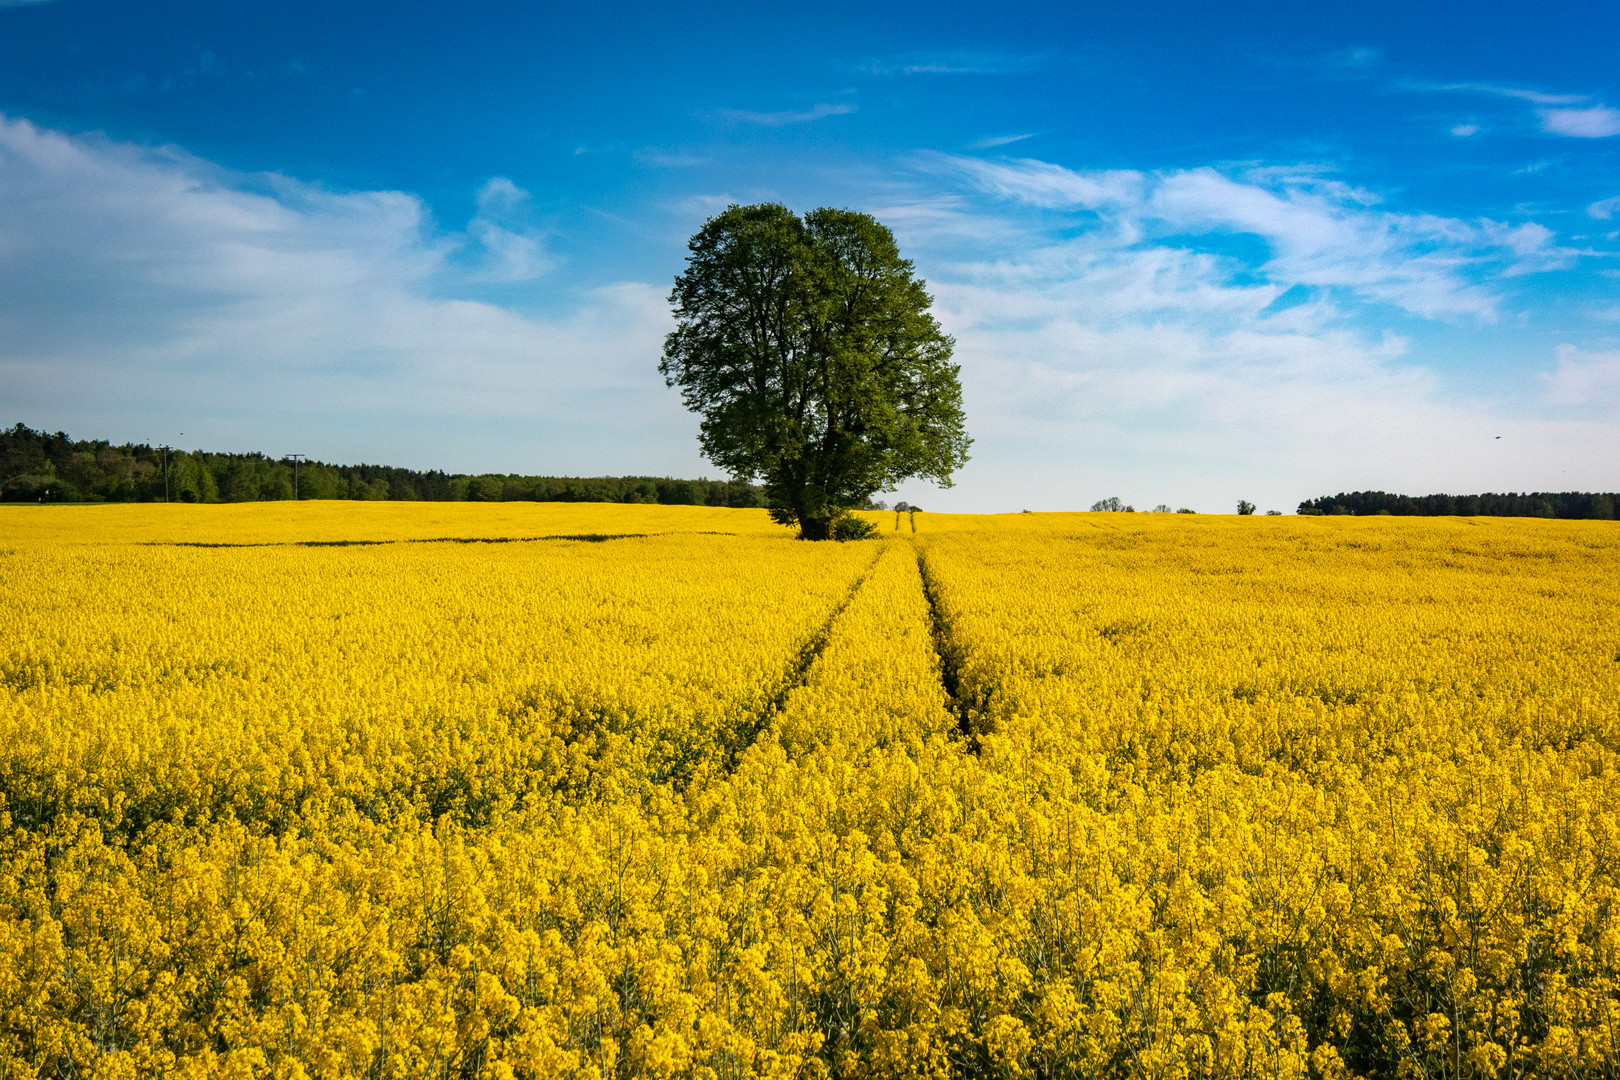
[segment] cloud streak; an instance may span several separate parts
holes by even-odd
[[[856,105],[844,103],[837,104],[819,103],[806,110],[766,112],[728,109],[719,111],[718,115],[728,121],[773,127],[811,122],[833,116],[853,114],[858,110]]]
[[[1016,143],[1033,137],[1036,133],[1023,133],[988,137],[977,140],[971,144],[971,148],[980,150],[1000,147]]]
[[[1479,82],[1451,83],[1440,84],[1416,82],[1408,84],[1413,89],[1442,92],[1458,92],[1511,98],[1542,106],[1577,105],[1589,100],[1587,96],[1574,94],[1556,94]]]
[[[1048,66],[1049,58],[1042,54],[1001,52],[986,50],[961,49],[912,53],[868,63],[861,69],[870,74],[881,76],[956,75],[996,75],[1028,73]]]
[[[687,152],[662,150],[650,146],[633,152],[635,160],[644,164],[665,168],[692,168],[707,164],[711,158]]]
[[[1620,135],[1620,110],[1594,100],[1590,95],[1553,93],[1477,82],[1453,83],[1435,83],[1407,81],[1399,84],[1399,88],[1418,92],[1474,94],[1522,101],[1538,107],[1535,111],[1540,129],[1544,134],[1580,138],[1604,138]],[[1453,135],[1474,135],[1480,130],[1476,125],[1465,124],[1452,128]]]

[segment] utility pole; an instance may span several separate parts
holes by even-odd
[[[294,500],[297,501],[298,497],[298,466],[301,459],[307,460],[306,455],[300,454],[291,454],[287,456],[293,461],[294,467]]]

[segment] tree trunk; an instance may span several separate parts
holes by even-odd
[[[831,518],[810,518],[802,516],[799,519],[800,531],[800,538],[804,540],[826,540],[830,539]]]

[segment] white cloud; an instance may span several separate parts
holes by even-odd
[[[1585,95],[1571,94],[1553,94],[1537,91],[1478,82],[1464,83],[1434,84],[1420,82],[1407,84],[1415,89],[1432,91],[1472,93],[1510,98],[1540,105],[1571,105],[1583,103],[1589,99]]]
[[[914,53],[866,64],[862,69],[869,74],[884,76],[905,75],[986,75],[1023,73],[1037,70],[1046,65],[1049,59],[1043,55],[965,49]]]
[[[482,249],[482,259],[477,276],[483,280],[501,283],[515,283],[535,280],[555,267],[556,261],[546,252],[541,235],[527,222],[529,194],[504,176],[487,181],[477,194],[478,215],[468,224],[468,234],[476,240]]]
[[[1405,81],[1399,84],[1402,89],[1421,92],[1465,93],[1512,99],[1535,105],[1541,129],[1546,134],[1584,138],[1603,138],[1620,134],[1620,110],[1594,100],[1590,95],[1553,93],[1482,83],[1459,83],[1439,84],[1417,81]],[[1450,129],[1453,136],[1470,136],[1479,132],[1476,124],[1463,124]]]
[[[1586,352],[1569,343],[1557,348],[1557,365],[1553,371],[1544,374],[1546,397],[1551,404],[1582,406],[1606,412],[1620,413],[1620,352]]]
[[[836,104],[820,103],[806,110],[793,111],[763,112],[729,109],[720,111],[718,115],[727,120],[766,126],[780,126],[799,123],[810,122],[832,116],[852,114],[858,110],[853,104]]]
[[[1142,173],[1126,170],[1078,172],[1060,166],[1031,159],[995,162],[974,158],[930,154],[919,157],[920,164],[939,171],[956,171],[968,175],[981,189],[1005,198],[1047,208],[1081,208],[1094,210],[1140,202],[1144,178]]]
[[[1588,205],[1587,210],[1588,216],[1595,219],[1608,220],[1620,212],[1620,195],[1594,202]]]
[[[1031,138],[1035,133],[1014,134],[988,137],[977,140],[970,145],[975,149],[988,149],[1008,145]]]
[[[279,176],[234,176],[174,149],[148,149],[91,137],[71,137],[0,117],[0,280],[0,383],[17,420],[117,439],[182,430],[211,448],[299,449],[320,457],[459,468],[688,473],[699,468],[687,417],[653,370],[669,320],[661,288],[627,283],[582,292],[564,317],[545,319],[480,298],[489,281],[527,279],[542,259],[521,229],[526,194],[506,179],[491,180],[479,193],[479,214],[465,234],[437,230],[418,199],[395,191],[337,193]]]
[[[1501,301],[1488,279],[1566,265],[1572,255],[1555,245],[1553,233],[1541,226],[1396,213],[1376,208],[1377,196],[1306,169],[1256,169],[1234,176],[1209,168],[1151,174],[1132,171],[1077,171],[1035,160],[994,161],[934,154],[921,160],[926,169],[964,174],[981,190],[999,198],[1051,210],[1090,211],[1102,216],[1121,243],[1136,243],[1155,236],[1192,234],[1217,250],[1221,236],[1246,235],[1263,239],[1270,254],[1257,269],[1284,288],[1297,284],[1338,288],[1427,317],[1466,315],[1492,321]]]
[[[1547,133],[1580,138],[1604,138],[1620,134],[1620,110],[1601,105],[1583,108],[1551,108],[1539,110],[1543,129]]]
[[[529,193],[505,177],[495,177],[486,182],[477,193],[476,200],[478,209],[481,215],[496,215],[507,216],[520,213],[528,202],[530,197]]]
[[[707,164],[710,158],[685,152],[660,150],[652,147],[647,147],[634,152],[633,157],[639,162],[659,167],[674,168],[689,168]]]
[[[1332,70],[1349,71],[1360,71],[1379,67],[1383,61],[1383,51],[1374,47],[1360,46],[1348,48],[1331,53],[1321,59],[1319,64]]]

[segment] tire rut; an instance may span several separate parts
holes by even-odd
[[[787,668],[787,674],[778,692],[757,715],[753,724],[738,732],[738,738],[731,740],[726,753],[725,773],[734,771],[739,757],[758,740],[759,736],[783,710],[792,694],[806,684],[811,670],[824,651],[836,624],[888,552],[888,548],[880,548],[876,555],[861,572],[815,633],[806,641]]]
[[[929,610],[931,636],[940,664],[941,681],[948,698],[948,711],[956,718],[958,737],[971,753],[979,753],[982,719],[988,695],[965,693],[963,686],[963,652],[940,606],[937,582],[930,572],[927,559],[919,548],[916,552],[917,567]]]

